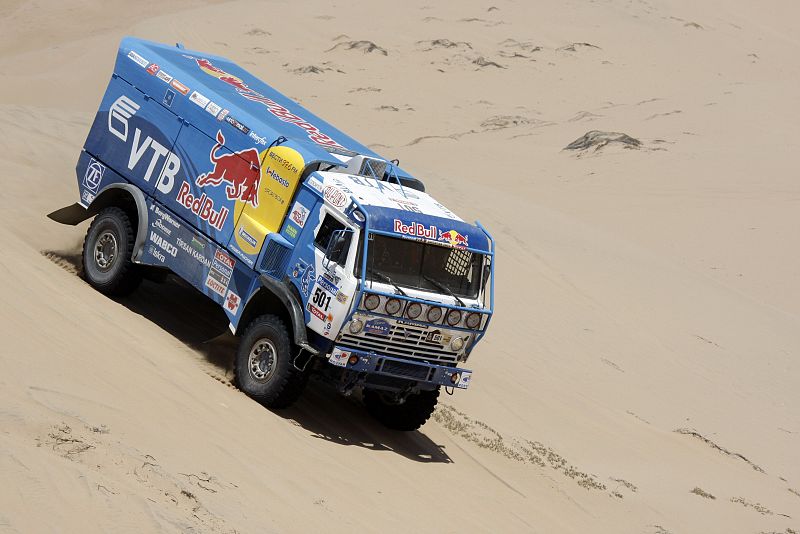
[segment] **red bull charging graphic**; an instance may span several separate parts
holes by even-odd
[[[203,187],[207,185],[216,186],[227,183],[225,190],[228,200],[234,200],[239,199],[250,204],[254,207],[258,207],[258,187],[260,180],[260,161],[258,151],[253,148],[238,152],[234,152],[218,155],[219,149],[225,145],[225,138],[221,131],[217,131],[216,142],[209,155],[209,159],[214,166],[213,171],[197,176],[196,185]]]

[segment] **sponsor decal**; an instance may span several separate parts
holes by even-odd
[[[309,214],[309,210],[302,204],[298,200],[294,205],[292,211],[290,215],[291,220],[301,228],[304,228],[304,226]]]
[[[105,173],[106,168],[102,163],[92,158],[87,166],[83,181],[83,185],[92,193],[96,194],[98,191]]]
[[[338,188],[334,186],[327,186],[324,190],[323,194],[326,201],[327,201],[332,205],[338,208],[344,207],[347,203],[347,198],[345,194]]]
[[[232,290],[228,290],[225,299],[225,307],[231,314],[236,315],[241,301],[240,297],[234,292]]]
[[[444,334],[439,330],[435,330],[430,332],[425,336],[425,340],[430,343],[435,343],[441,345],[446,345],[450,343],[452,336],[448,334]]]
[[[250,204],[254,207],[258,207],[258,188],[260,180],[260,163],[258,151],[252,148],[236,152],[223,153],[222,155],[217,155],[218,150],[225,144],[225,139],[221,131],[217,131],[216,142],[209,154],[209,160],[214,166],[213,171],[200,175],[196,180],[196,184],[201,187],[209,185],[215,187],[221,185],[224,181],[227,185],[225,189],[226,195],[229,200],[239,199]]]
[[[427,239],[436,240],[439,236],[437,228],[433,225],[426,227],[420,223],[412,223],[408,226],[400,220],[394,218],[394,232],[414,237],[418,237]]]
[[[289,183],[286,179],[282,178],[278,172],[270,167],[268,167],[264,173],[269,176],[283,187],[287,188],[289,187]]]
[[[211,260],[201,253],[205,249],[205,244],[193,237],[191,243],[188,243],[178,236],[175,244],[182,250],[195,260],[203,265],[207,268],[210,268],[211,264]]]
[[[221,232],[229,212],[228,208],[223,206],[218,210],[215,209],[214,201],[203,192],[199,198],[190,192],[191,188],[188,182],[184,181],[179,189],[176,200],[182,206],[196,215],[202,220],[207,222],[214,228]]]
[[[189,90],[189,88],[176,79],[173,79],[170,84],[173,88],[184,96],[188,94]]]
[[[94,200],[96,195],[91,193],[88,191],[84,191],[81,197],[83,201],[86,205],[89,205]]]
[[[323,193],[323,185],[321,181],[320,181],[315,177],[310,177],[307,181],[307,183],[311,188],[315,190],[321,194]]]
[[[224,298],[232,275],[235,264],[235,260],[219,249],[217,249],[204,285],[220,296]]]
[[[219,115],[217,115],[217,120],[220,121],[221,121],[228,115],[229,111],[228,109],[225,109],[221,111]]]
[[[314,316],[323,321],[326,321],[327,317],[325,313],[321,310],[312,304],[308,302],[307,307],[308,311]]]
[[[171,236],[172,230],[165,225],[162,219],[156,219],[151,225],[152,227],[157,229],[161,231],[168,236]]]
[[[151,231],[149,237],[151,242],[159,248],[171,256],[176,258],[178,250],[176,246],[170,243],[165,239],[159,235],[155,231]]]
[[[335,349],[331,355],[329,359],[330,363],[336,366],[342,367],[346,367],[348,361],[351,354],[350,352],[337,349]]]
[[[142,67],[146,67],[148,64],[150,62],[135,52],[131,50],[127,55],[127,57]]]
[[[229,115],[224,118],[225,121],[246,135],[250,132],[250,129]]]
[[[217,78],[221,81],[234,87],[237,93],[248,100],[262,104],[276,117],[280,120],[294,125],[306,131],[309,139],[324,147],[333,147],[345,150],[347,149],[325,134],[316,126],[293,113],[273,100],[250,88],[242,79],[227,72],[215,66],[207,59],[184,55],[189,59],[194,60],[200,69],[207,74]]]
[[[258,242],[255,237],[254,237],[247,232],[245,230],[243,227],[239,227],[238,231],[238,235],[249,245],[256,249]]]
[[[172,104],[174,100],[175,94],[176,93],[169,89],[167,89],[165,95],[163,99],[163,104],[167,107],[171,107]]]
[[[151,210],[159,217],[164,221],[166,221],[168,224],[176,229],[180,229],[180,223],[168,212],[160,208],[157,204],[152,204]]]
[[[459,248],[468,248],[468,236],[461,234],[454,230],[450,230],[446,232],[439,232],[439,241],[443,241],[449,243],[451,246]]]
[[[333,294],[337,294],[340,289],[336,286],[326,278],[320,275],[317,280],[317,284],[320,286],[326,291]]]
[[[146,136],[144,140],[140,140],[142,131],[135,127],[128,164],[128,170],[134,170],[146,152],[149,147],[152,151],[151,161],[146,169],[143,179],[149,183],[161,157],[166,157],[166,161],[161,172],[161,177],[156,186],[158,190],[166,194],[170,193],[174,185],[175,177],[181,165],[179,157],[149,136]],[[123,94],[110,106],[108,118],[108,129],[110,133],[124,142],[127,142],[129,130],[128,120],[139,110],[140,106]]]
[[[192,102],[199,106],[199,107],[204,108],[210,103],[210,99],[206,97],[197,91],[194,91],[189,98]]]
[[[311,283],[314,279],[315,274],[315,270],[312,265],[308,265],[303,272],[301,279],[301,288],[304,295],[308,297],[311,285]]]
[[[251,130],[248,135],[256,144],[265,145],[267,144],[267,139],[258,135],[254,132]]]
[[[292,225],[291,224],[287,224],[286,230],[286,234],[290,236],[293,240],[297,237],[298,233],[298,229]]]
[[[221,107],[212,101],[210,102],[209,102],[205,109],[205,110],[213,116],[216,117],[219,113],[221,111]]]
[[[158,72],[160,68],[160,66],[154,63],[149,65],[146,69],[146,70],[150,75],[154,75]]]
[[[389,336],[391,328],[389,322],[383,319],[374,319],[366,322],[364,326],[364,332],[384,336]]]
[[[336,294],[337,301],[341,303],[342,304],[346,304],[350,296],[340,291]]]
[[[168,84],[173,81],[173,77],[162,70],[159,70],[156,75],[157,78],[163,81]]]
[[[417,213],[423,213],[419,206],[415,203],[407,200],[391,198],[391,200],[398,204],[400,208],[406,211]]]
[[[128,132],[128,120],[141,108],[138,104],[123,94],[116,100],[112,104],[109,109],[108,122],[108,128],[109,132],[117,137],[124,142],[127,142]],[[122,129],[117,128],[121,125]]]
[[[465,389],[469,387],[471,380],[472,373],[469,371],[465,371],[461,373],[459,380],[456,385],[458,388]]]
[[[282,167],[288,171],[293,174],[298,174],[299,172],[298,168],[290,161],[282,157],[275,151],[271,151],[269,154],[270,159],[274,161],[276,165]]]

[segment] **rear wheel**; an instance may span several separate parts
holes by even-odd
[[[91,223],[84,242],[82,258],[85,278],[90,285],[102,293],[109,295],[125,295],[134,291],[141,281],[141,277],[136,265],[131,262],[135,236],[130,219],[124,211],[117,207],[109,207],[102,210]]]
[[[237,387],[253,399],[269,408],[285,408],[294,403],[300,396],[307,382],[307,375],[299,371],[293,366],[291,345],[286,327],[280,319],[273,315],[263,315],[255,319],[249,324],[241,338],[235,359],[234,370]]]
[[[439,395],[439,387],[430,391],[422,391],[418,393],[409,395],[401,403],[391,395],[381,391],[368,389],[364,391],[363,396],[364,402],[368,412],[385,426],[391,429],[403,431],[413,431],[421,427],[431,416],[437,404]]]

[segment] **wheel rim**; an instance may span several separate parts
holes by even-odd
[[[100,235],[95,244],[94,255],[95,262],[98,268],[102,271],[108,271],[113,265],[117,257],[118,246],[116,236],[110,231],[105,231]]]
[[[251,349],[248,360],[248,367],[250,375],[254,380],[262,383],[268,381],[274,373],[276,368],[277,352],[274,344],[269,339],[263,338],[255,342]]]

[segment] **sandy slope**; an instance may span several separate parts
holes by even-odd
[[[800,194],[795,163],[800,131],[800,43],[794,26],[800,10],[794,1],[537,2],[373,3],[360,7],[303,2],[86,2],[70,6],[49,0],[0,5],[0,227],[1,321],[0,383],[0,532],[80,531],[337,531],[739,533],[800,532],[800,255]],[[111,69],[116,44],[126,33],[229,56],[423,178],[432,193],[465,217],[481,219],[498,237],[498,316],[470,363],[477,372],[471,391],[450,397],[423,431],[399,436],[372,423],[357,402],[316,386],[294,409],[272,414],[229,387],[231,341],[217,312],[188,287],[147,283],[134,297],[116,302],[97,294],[76,276],[75,260],[85,227],[61,228],[43,214],[75,200],[74,165]],[[578,154],[561,148],[593,129],[625,132],[644,143],[638,151],[613,147]],[[380,47],[366,53],[360,40]]]

